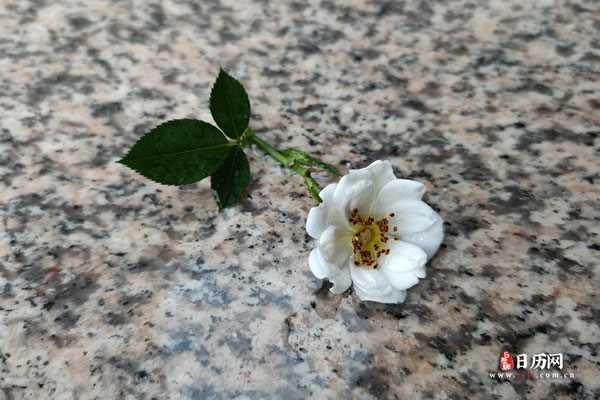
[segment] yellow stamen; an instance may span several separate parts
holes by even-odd
[[[388,238],[389,222],[388,218],[383,218],[376,220],[372,217],[364,217],[359,214],[358,209],[353,209],[350,215],[349,220],[354,233],[352,237],[353,257],[355,265],[377,268],[377,262],[380,256],[389,254],[390,250],[386,245]]]

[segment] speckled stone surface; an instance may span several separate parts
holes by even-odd
[[[526,398],[591,399],[600,397],[600,308],[598,299],[600,252],[600,4],[595,1],[351,1],[94,1],[4,0],[0,6],[0,363],[0,399],[397,399]],[[447,220],[444,245],[428,266],[428,277],[410,291],[405,305],[361,304],[352,293],[331,297],[311,274],[306,261],[313,242],[303,231],[307,210],[314,205],[299,179],[256,150],[250,151],[253,180],[250,195],[241,205],[219,215],[207,182],[180,188],[155,185],[114,162],[144,131],[168,118],[194,117],[208,119],[208,90],[221,64],[242,81],[252,97],[252,127],[270,142],[301,147],[343,168],[364,166],[376,159],[391,159],[398,175],[423,181],[429,189],[425,199]],[[563,353],[565,367],[575,378],[542,381],[489,379],[501,351]]]

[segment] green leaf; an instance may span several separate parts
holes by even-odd
[[[211,177],[211,187],[216,200],[220,209],[232,206],[240,200],[251,180],[250,170],[248,161],[243,151],[240,147],[236,147],[231,151],[222,165]]]
[[[218,126],[224,131],[227,136],[235,139],[239,138],[248,126],[251,111],[248,96],[242,85],[221,68],[219,74],[211,92],[210,99],[210,110],[213,117]]]
[[[124,157],[118,161],[139,173],[145,177],[162,184],[173,185],[181,185],[194,183],[210,175],[217,170],[227,157],[233,146],[217,128],[205,122],[191,119],[180,119],[165,122],[148,132],[138,140]]]

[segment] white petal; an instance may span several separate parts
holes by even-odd
[[[327,226],[337,221],[335,214],[335,207],[333,207],[333,194],[337,185],[335,183],[327,186],[320,192],[320,196],[323,201],[318,207],[311,208],[307,217],[306,228],[307,233],[313,238],[318,239]]]
[[[348,215],[354,208],[358,209],[360,214],[365,215],[369,215],[378,192],[389,182],[395,179],[391,162],[379,160],[362,169],[350,170],[348,175],[344,176],[339,182],[335,190],[333,197],[333,203],[338,210],[340,214],[345,220],[337,223],[339,225],[347,224]]]
[[[352,284],[352,280],[350,272],[348,268],[342,268],[337,271],[337,273],[329,277],[329,281],[334,285],[330,288],[330,292],[334,294],[340,294],[349,289]]]
[[[366,291],[355,285],[355,292],[361,301],[371,301],[381,303],[401,303],[405,301],[406,295],[406,290],[398,290],[394,289],[390,286],[392,290],[388,292],[383,293],[385,292]]]
[[[388,281],[381,271],[362,267],[357,267],[352,264],[350,268],[355,292],[360,299],[364,301],[373,301],[383,303],[399,303],[404,301],[406,296],[406,291],[395,289]]]
[[[333,200],[333,193],[334,193],[337,186],[337,183],[333,183],[328,185],[323,189],[322,189],[319,195],[323,202],[323,203],[328,204],[332,202]]]
[[[382,262],[381,271],[393,287],[400,290],[405,290],[417,284],[419,280],[419,276],[424,272],[423,268],[427,260],[427,254],[418,247],[412,244],[404,242],[393,242],[389,244],[390,253]]]
[[[386,183],[395,179],[392,166],[389,161],[385,161],[377,160],[366,167],[361,169],[351,169],[348,174],[341,179],[336,190],[334,197],[335,203],[340,204],[346,199],[351,199],[350,203],[345,209],[357,208],[363,213],[368,214],[370,210],[370,206],[374,200],[376,195]]]
[[[419,280],[418,275],[417,277],[416,272],[411,271],[409,272],[400,272],[388,275],[389,281],[392,286],[397,289],[402,290],[410,289],[409,288],[418,284]]]
[[[443,229],[443,221],[438,215],[434,224],[425,230],[420,232],[410,233],[400,235],[400,239],[405,242],[411,243],[423,249],[427,254],[429,260],[436,252],[442,242],[444,236]]]
[[[396,179],[393,170],[391,163],[387,160],[377,160],[372,163],[368,166],[362,169],[367,171],[371,174],[371,178],[373,182],[373,190],[376,194],[378,192],[389,182]],[[362,171],[360,170],[350,170],[353,171]]]
[[[311,208],[308,214],[306,224],[306,230],[309,235],[314,238],[318,239],[327,226],[328,220],[328,214],[326,206],[323,203],[316,207]]]
[[[421,201],[407,200],[402,200],[394,203],[386,210],[385,214],[389,215],[389,219],[390,233],[400,235],[424,231],[433,225],[440,216],[434,210],[425,203]],[[391,217],[392,213],[395,216]]]
[[[364,169],[352,172],[341,178],[337,186],[333,195],[333,204],[339,211],[340,215],[345,219],[345,223],[348,224],[347,217],[350,211],[357,207],[361,213],[367,213],[369,210],[374,197],[373,188],[373,184],[370,173]]]
[[[314,248],[311,252],[309,256],[309,265],[310,269],[314,276],[320,279],[324,279],[331,274],[330,273],[327,263],[322,260],[318,248]]]
[[[338,294],[342,293],[350,287],[352,282],[350,272],[347,266],[347,260],[338,267],[327,262],[322,256],[321,251],[317,248],[311,251],[309,258],[309,265],[312,273],[319,279],[328,279],[333,285],[330,289],[331,293]]]
[[[410,243],[402,241],[392,241],[387,243],[390,250],[390,254],[384,257],[381,261],[381,269],[384,273],[407,272],[423,267],[427,260],[427,254],[419,247]]]
[[[377,197],[372,209],[374,214],[378,216],[383,216],[388,206],[400,200],[420,200],[425,192],[425,186],[421,183],[416,181],[403,179],[395,179],[390,181],[381,189],[377,195]]]
[[[319,248],[323,257],[327,262],[338,266],[345,262],[351,254],[352,249],[351,244],[351,237],[345,234],[345,230],[339,228],[333,225],[330,225],[324,230],[319,239]]]

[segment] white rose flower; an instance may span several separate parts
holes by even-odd
[[[437,251],[443,239],[443,222],[440,216],[421,199],[425,191],[424,185],[415,181],[396,178],[390,162],[377,160],[364,169],[352,170],[337,183],[330,184],[319,193],[323,203],[309,211],[306,228],[309,235],[318,241],[318,246],[310,252],[309,263],[312,273],[319,279],[327,279],[333,283],[330,291],[335,294],[343,293],[353,284],[359,299],[384,303],[399,303],[405,300],[407,289],[418,283],[419,279],[426,277],[425,264]]]

